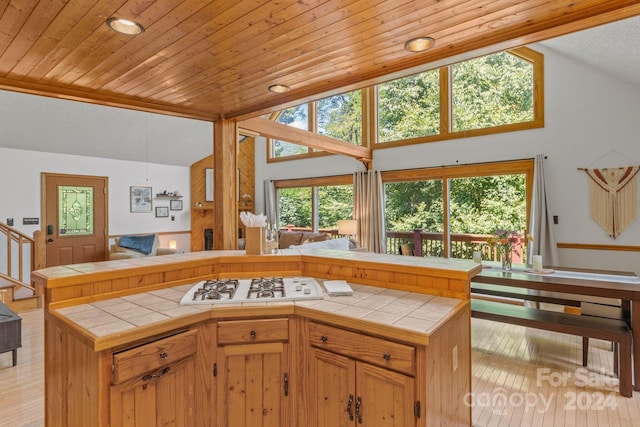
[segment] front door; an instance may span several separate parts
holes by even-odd
[[[87,262],[103,261],[107,259],[107,206],[106,201],[108,178],[87,176],[53,174],[43,173],[44,212],[43,221],[46,246],[46,267]]]

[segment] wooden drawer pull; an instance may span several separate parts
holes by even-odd
[[[327,343],[328,339],[328,337],[327,336],[323,336],[322,335],[321,340],[323,343]]]
[[[160,358],[164,360],[165,359],[169,356],[168,355],[166,351],[165,353],[164,351],[160,353]]]
[[[255,330],[251,330],[250,333],[251,337],[254,338],[258,335],[257,334]]]
[[[389,354],[384,354],[383,357],[384,360],[388,362],[389,360],[390,362],[391,356],[390,354]]]

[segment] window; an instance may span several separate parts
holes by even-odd
[[[320,134],[357,145],[362,145],[363,141],[362,91],[358,90],[329,97],[311,103],[300,105],[274,114],[270,117],[280,123]],[[317,150],[312,150],[304,146],[275,139],[269,140],[270,148],[270,159],[295,158],[306,156],[327,154]]]
[[[308,109],[308,104],[304,104],[284,110],[276,114],[276,122],[294,127],[300,129],[309,130]],[[277,158],[284,157],[288,157],[308,153],[308,148],[300,145],[278,140],[271,140],[271,148],[272,152],[271,157]]]
[[[323,99],[316,102],[317,133],[357,145],[362,145],[362,115],[361,90],[348,93],[342,94]]]
[[[496,254],[486,245],[486,239],[498,229],[520,232],[524,236],[527,232],[533,173],[533,159],[471,166],[427,169],[416,171],[399,171],[382,173],[385,184],[387,248],[388,253],[398,253],[399,245],[408,243],[420,246],[419,254],[471,259],[473,250],[481,250],[485,259],[495,259]],[[523,246],[515,256],[514,262],[519,262],[525,255]]]
[[[287,227],[317,231],[332,232],[337,231],[337,221],[341,219],[351,219],[353,210],[353,191],[352,176],[345,176],[298,180],[280,181],[276,182],[278,209],[278,221],[280,228]]]
[[[452,130],[456,132],[533,121],[533,64],[522,58],[507,52],[501,52],[456,64],[451,66],[452,84]]]
[[[306,123],[307,130],[355,144],[380,148],[544,127],[543,75],[544,67],[544,55],[523,47],[478,58],[380,84],[375,87],[333,96],[308,104],[283,111],[279,122],[293,125]],[[271,159],[298,157],[314,153],[307,148],[280,141],[272,141]]]
[[[378,136],[376,148],[397,144],[417,143],[533,128],[543,126],[542,92],[543,72],[543,55],[527,48],[520,48],[466,61],[443,68],[378,85]],[[448,124],[446,118],[451,118]]]
[[[438,69],[401,79],[378,85],[378,142],[386,142],[440,134],[440,83]]]

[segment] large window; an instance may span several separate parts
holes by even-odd
[[[362,145],[363,124],[362,111],[362,96],[360,90],[324,98],[316,102],[299,105],[276,113],[272,116],[277,122],[330,137],[357,145]],[[274,139],[270,141],[271,147],[271,158],[279,158],[307,156],[317,151],[304,146]]]
[[[481,250],[485,259],[494,259],[495,254],[486,243],[488,237],[498,229],[518,232],[526,236],[533,172],[533,160],[528,160],[462,167],[454,167],[383,173],[386,203],[385,208],[388,253],[397,253],[401,244],[419,245],[421,255],[471,258],[473,250]],[[516,248],[515,261],[520,261],[525,255],[524,246]]]
[[[287,227],[317,231],[335,231],[337,227],[337,221],[343,219],[351,219],[353,211],[353,185],[351,176],[340,176],[315,179],[276,181],[278,212],[278,221],[281,228]]]
[[[375,87],[333,96],[311,103],[285,110],[283,118],[278,117],[278,121],[295,126],[304,123],[307,130],[359,145],[380,148],[536,128],[544,126],[543,73],[543,56],[527,47],[493,54],[384,83]],[[320,154],[306,148],[280,141],[272,141],[271,160]]]
[[[542,92],[543,78],[543,56],[527,47],[506,51],[462,62],[440,69],[388,82],[377,87],[378,103],[377,148],[400,143],[417,143],[533,128],[543,126]]]

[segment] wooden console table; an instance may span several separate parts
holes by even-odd
[[[21,345],[21,318],[6,306],[2,303],[0,303],[0,353],[12,351],[12,361],[14,367],[17,363],[17,350]]]
[[[555,268],[556,272],[549,274],[538,274],[526,272],[521,268],[515,268],[511,271],[506,271],[496,267],[484,269],[472,279],[471,292],[473,293],[474,283],[479,283],[496,285],[540,291],[542,295],[549,295],[554,298],[572,299],[582,303],[601,298],[621,300],[621,315],[632,330],[633,389],[640,390],[640,278],[633,273],[577,269],[571,270]]]

